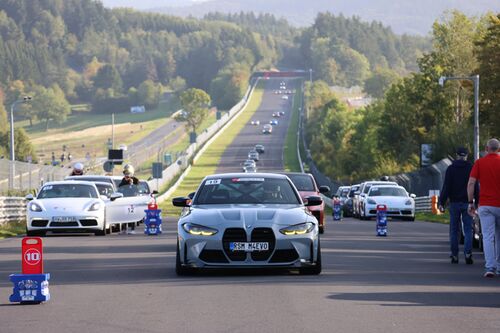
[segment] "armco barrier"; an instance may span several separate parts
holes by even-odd
[[[425,196],[423,197],[416,197],[415,200],[415,211],[418,212],[431,212],[432,202],[432,197]]]
[[[4,224],[11,221],[20,221],[26,219],[26,200],[21,197],[0,197],[0,225]]]

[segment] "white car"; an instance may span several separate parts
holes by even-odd
[[[31,194],[25,198],[29,201],[27,205],[27,236],[43,236],[48,231],[60,231],[91,232],[97,235],[103,236],[111,230],[111,225],[107,224],[105,214],[107,197],[99,195],[99,192],[95,184],[85,181],[60,181],[56,182],[49,182],[43,185],[35,199]],[[110,200],[114,200],[124,195],[117,193],[110,194]]]
[[[377,205],[385,205],[387,209],[387,217],[393,217],[400,218],[411,221],[415,221],[415,207],[414,194],[409,195],[405,188],[397,185],[375,185],[370,187],[366,197],[364,209],[362,216],[367,219],[368,219],[377,215]]]
[[[288,100],[288,96],[287,95],[283,95],[281,98],[284,100]]]
[[[151,201],[151,192],[146,181],[140,181],[138,185],[132,185],[119,187],[122,177],[118,176],[107,176],[85,175],[83,176],[77,176],[67,177],[66,180],[84,180],[94,182],[106,182],[112,184],[117,192],[122,194],[124,196],[118,200],[114,200],[106,203],[106,219],[109,224],[120,224],[141,222],[145,217],[145,211],[148,205]]]
[[[251,123],[251,125],[260,125],[260,121],[258,120],[252,120]]]

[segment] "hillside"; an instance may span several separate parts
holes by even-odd
[[[210,12],[237,13],[241,11],[249,11],[267,13],[286,18],[291,24],[299,26],[310,26],[319,12],[329,11],[337,15],[342,14],[348,17],[357,16],[366,21],[379,21],[389,26],[398,34],[413,34],[426,35],[430,32],[433,22],[441,16],[445,11],[456,9],[463,12],[467,15],[478,15],[489,11],[500,12],[500,0],[441,0],[437,1],[431,0],[422,0],[418,2],[411,0],[314,0],[310,1],[294,0],[256,0],[252,1],[244,0],[213,0],[194,3],[187,1],[185,6],[179,6],[178,1],[170,0],[163,0],[158,3],[152,11],[167,13],[171,15],[201,17]],[[104,4],[111,3],[117,6],[121,3],[131,5],[129,0],[105,0]],[[160,4],[166,4],[166,7],[160,8]]]

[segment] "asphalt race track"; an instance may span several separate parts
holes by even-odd
[[[265,153],[260,155],[260,159],[257,163],[257,172],[263,172],[282,171],[284,167],[283,163],[283,149],[285,142],[289,123],[291,118],[292,104],[292,95],[289,95],[289,100],[282,99],[283,94],[275,94],[274,91],[279,90],[281,81],[285,81],[287,90],[292,90],[296,88],[293,84],[295,80],[285,79],[270,79],[265,81],[265,89],[261,105],[252,118],[252,120],[259,120],[261,125],[251,125],[249,122],[226,150],[221,158],[221,162],[217,170],[218,173],[237,172],[242,172],[242,164],[247,158],[248,152],[257,144],[261,144],[265,146]],[[262,133],[263,125],[273,119],[278,119],[278,125],[273,127],[273,132],[269,136]],[[285,115],[278,118],[273,118],[272,113],[280,111],[284,111]]]
[[[474,253],[475,265],[465,265],[461,256],[459,265],[450,265],[448,257],[448,226],[434,223],[389,221],[387,237],[375,237],[375,221],[359,221],[350,218],[336,223],[328,216],[326,232],[321,236],[323,271],[320,276],[300,276],[296,272],[266,271],[207,272],[186,277],[177,277],[175,273],[175,218],[169,217],[164,224],[164,234],[156,236],[114,234],[106,237],[86,236],[49,236],[44,238],[45,258],[45,271],[51,274],[50,287],[51,301],[38,305],[18,305],[8,303],[12,288],[8,275],[21,271],[20,252],[21,238],[0,239],[0,332],[207,332],[349,332],[416,332],[482,332],[500,333],[500,277],[485,280],[482,276],[484,262],[481,253]],[[238,171],[250,147],[261,142],[268,149],[258,167],[261,171],[276,170],[283,165],[281,149],[268,146],[283,142],[289,115],[280,119],[279,130],[283,129],[282,135],[262,136],[259,131],[262,126],[247,126],[229,148],[219,171]],[[256,113],[261,120],[276,107],[290,108],[271,92],[265,94],[262,109]],[[271,91],[279,81],[269,80],[268,87]]]

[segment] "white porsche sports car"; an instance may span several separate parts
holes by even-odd
[[[27,236],[43,236],[47,231],[84,232],[91,232],[97,235],[103,236],[110,231],[111,225],[106,223],[105,214],[105,202],[108,198],[101,196],[95,184],[85,181],[57,181],[44,184],[35,199],[31,194],[26,197],[28,201],[27,208]],[[112,193],[109,199],[114,200],[123,196],[121,193]]]
[[[377,215],[377,205],[385,205],[387,208],[387,216],[390,217],[400,218],[405,220],[414,221],[415,219],[415,203],[413,194],[409,195],[405,188],[397,185],[374,185],[369,190],[365,199],[364,211],[362,215],[363,217],[368,218],[373,217]]]

